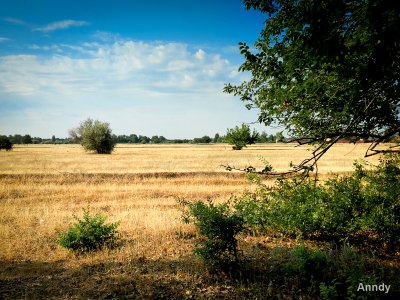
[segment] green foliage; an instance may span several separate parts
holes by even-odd
[[[314,277],[321,278],[325,267],[327,263],[327,259],[325,253],[320,250],[314,250],[307,247],[303,245],[297,245],[291,252],[291,256],[289,260],[282,265],[282,270],[287,274],[295,273],[304,275],[308,277]]]
[[[397,2],[377,0],[364,1],[324,0],[317,1],[301,0],[297,1],[289,0],[244,0],[247,9],[256,9],[266,14],[265,27],[254,47],[239,42],[241,52],[245,60],[239,70],[251,73],[251,78],[236,86],[230,84],[226,85],[224,91],[238,96],[247,103],[248,108],[255,107],[260,110],[259,121],[267,125],[277,124],[283,126],[289,134],[295,137],[327,138],[357,136],[363,138],[371,137],[385,140],[399,132],[400,91],[398,84],[400,65],[392,63],[399,61],[400,29],[399,7]]]
[[[338,177],[328,180],[323,184],[317,184],[312,180],[300,182],[280,179],[274,187],[267,187],[258,182],[258,188],[256,192],[245,192],[242,197],[235,199],[235,206],[239,215],[245,220],[247,225],[256,231],[275,230],[288,235],[329,240],[362,239],[383,241],[389,245],[395,245],[400,239],[400,156],[391,156],[381,160],[380,166],[372,170],[367,170],[360,164],[355,164],[356,170],[353,175]]]
[[[93,120],[89,118],[82,122],[79,127],[70,131],[70,138],[78,142],[83,146],[85,150],[90,151],[95,151],[99,154],[109,154],[113,151],[115,144],[112,138],[112,132],[110,128],[108,123],[102,122],[98,120]]]
[[[5,149],[7,151],[12,150],[13,145],[12,143],[7,136],[0,136],[0,150]]]
[[[180,199],[179,202],[185,209],[182,220],[186,223],[193,223],[196,227],[201,235],[201,239],[198,243],[194,251],[207,265],[211,270],[228,271],[233,271],[237,269],[239,264],[239,251],[237,247],[237,242],[236,237],[244,228],[244,220],[236,214],[230,207],[228,203],[216,205],[211,202],[205,203],[201,201],[191,202]]]
[[[117,229],[119,222],[109,224],[105,224],[106,217],[100,214],[90,215],[88,210],[84,210],[83,219],[73,216],[77,223],[71,224],[67,230],[58,232],[58,236],[56,242],[61,246],[70,250],[80,252],[94,251],[100,249],[106,245],[111,246],[116,242],[118,234]]]
[[[28,134],[27,134],[23,136],[22,139],[22,144],[32,144],[33,140],[32,142],[32,137]]]
[[[240,150],[244,147],[249,144],[254,144],[258,138],[258,134],[254,129],[252,134],[248,125],[242,123],[241,127],[237,126],[236,127],[232,129],[228,129],[225,137],[225,141],[230,144],[233,145],[233,149],[236,150]]]
[[[207,143],[207,144],[212,142],[212,139],[208,136],[206,135],[200,138],[194,138],[193,141],[195,143]]]

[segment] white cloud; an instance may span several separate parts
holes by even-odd
[[[201,49],[200,49],[196,52],[195,57],[200,60],[204,59],[205,55],[205,51],[204,51]]]
[[[0,37],[0,43],[4,43],[10,41],[10,39],[5,37]]]
[[[59,21],[50,23],[43,27],[39,27],[34,29],[36,31],[47,33],[58,30],[66,29],[72,27],[80,27],[89,25],[89,23],[85,21],[71,20],[61,20],[63,21]]]
[[[224,83],[237,81],[240,77],[234,75],[238,67],[211,50],[205,52],[182,43],[172,43],[133,41],[128,40],[111,43],[84,43],[77,45],[60,44],[47,46],[34,45],[30,47],[42,55],[10,55],[0,57],[0,108],[4,99],[24,99],[30,103],[24,114],[20,111],[21,123],[28,122],[29,116],[46,114],[49,122],[53,116],[58,128],[64,128],[65,132],[88,116],[103,119],[116,126],[118,133],[128,133],[123,127],[129,126],[137,132],[144,134],[163,134],[169,137],[192,137],[197,135],[212,134],[211,128],[225,128],[236,125],[232,120],[229,124],[219,119],[225,113],[239,122],[252,121],[256,118],[244,119],[237,116],[239,111],[245,110],[243,104],[222,92]],[[45,127],[37,131],[52,130]],[[184,125],[192,120],[192,126]],[[234,109],[232,103],[236,101],[237,105]],[[38,122],[31,118],[32,124]],[[220,125],[215,125],[210,120]]]
[[[111,87],[116,90],[134,87],[164,93],[180,91],[200,90],[211,87],[222,90],[223,82],[225,82],[236,68],[217,54],[206,55],[199,50],[194,53],[190,51],[188,45],[180,43],[149,43],[133,41],[125,41],[107,44],[88,43],[76,46],[62,44],[58,45],[44,46],[32,45],[31,48],[38,50],[54,51],[52,56],[23,55],[15,55],[5,56],[0,59],[0,71],[3,75],[0,79],[0,87],[7,92],[23,95],[38,93],[52,94],[84,87],[85,90],[96,89],[98,93]],[[87,55],[78,57],[65,54],[65,49]],[[200,52],[202,59],[197,59]]]

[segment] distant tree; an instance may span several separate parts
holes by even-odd
[[[209,143],[213,140],[208,136],[206,135],[200,138],[194,138],[193,141],[195,143]]]
[[[230,144],[233,145],[233,150],[240,150],[248,145],[253,144],[255,143],[258,137],[258,133],[254,130],[251,134],[250,128],[247,124],[242,124],[241,127],[237,126],[236,127],[232,129],[228,129],[225,137],[225,141]]]
[[[32,137],[28,134],[27,134],[23,136],[22,139],[22,143],[25,144],[32,144]]]
[[[80,126],[75,129],[70,130],[69,134],[71,139],[79,141],[86,151],[95,151],[99,154],[109,154],[113,151],[115,144],[112,138],[112,132],[109,126],[109,123],[102,122],[97,120],[93,120],[89,118],[81,123]]]
[[[275,136],[271,134],[270,134],[268,138],[269,142],[271,142],[271,143],[275,142]]]
[[[151,141],[151,143],[156,144],[160,143],[160,140],[158,136],[156,135],[157,136],[152,136]]]
[[[267,133],[264,131],[260,134],[259,135],[257,141],[257,142],[261,143],[265,143],[269,142]]]
[[[213,142],[216,143],[218,143],[220,138],[220,137],[219,133],[216,133],[214,137],[214,138]]]
[[[139,135],[139,142],[142,144],[146,144],[150,142],[152,140],[146,136]]]
[[[22,142],[22,136],[19,134],[15,134],[14,136],[10,135],[9,138],[9,140],[12,142],[10,143],[17,144],[21,144]]]
[[[35,137],[32,139],[32,143],[35,144],[41,144],[43,141],[43,139],[39,137]],[[53,142],[53,143],[54,144],[56,141]]]
[[[277,132],[275,138],[276,143],[279,143],[284,142],[284,137],[282,133],[283,132]]]
[[[129,142],[137,144],[135,143],[139,143],[139,139],[137,135],[135,134],[131,134],[129,137]]]
[[[159,136],[159,139],[160,143],[164,143],[168,140],[163,136]]]
[[[6,136],[2,135],[1,137],[0,135],[0,150],[5,149],[7,151],[12,150],[13,145],[9,138]]]
[[[56,138],[54,134],[52,137],[52,143],[55,144],[56,142]]]

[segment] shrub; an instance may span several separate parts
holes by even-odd
[[[82,122],[78,128],[70,130],[69,133],[71,140],[78,142],[83,146],[85,150],[90,151],[95,151],[99,154],[109,154],[113,151],[115,144],[112,138],[112,132],[108,123],[102,122],[98,120],[93,120],[89,118]]]
[[[312,180],[299,183],[293,180],[279,180],[272,188],[267,188],[259,183],[256,192],[247,192],[235,200],[235,206],[238,213],[253,230],[276,230],[287,235],[319,238],[324,240],[369,239],[376,239],[392,245],[396,244],[400,239],[400,157],[392,155],[382,159],[378,167],[372,170],[366,170],[363,165],[356,163],[354,174],[348,176],[336,177],[327,181],[323,184],[317,184]]]
[[[297,245],[292,249],[291,254],[290,260],[282,265],[284,273],[297,273],[309,277],[313,276],[314,277],[321,278],[325,267],[326,267],[327,259],[325,253],[320,250],[314,250],[307,247],[303,245]]]
[[[7,136],[0,136],[0,150],[5,149],[7,151],[12,150],[13,145]]]
[[[291,250],[287,252],[280,253],[278,258],[274,258],[278,262],[278,268],[275,268],[273,275],[276,287],[286,286],[299,293],[296,298],[303,299],[318,299],[320,298],[328,300],[339,299],[381,299],[382,297],[386,299],[398,299],[399,293],[393,287],[397,286],[399,278],[396,272],[396,268],[379,265],[369,257],[364,254],[359,254],[353,247],[346,244],[340,246],[332,245],[325,250],[307,246],[301,244],[296,246]],[[360,283],[367,284],[380,284],[384,283],[391,286],[390,294],[374,293],[367,293],[357,290]]]
[[[211,270],[228,271],[235,271],[239,265],[239,259],[236,236],[244,229],[244,220],[236,214],[230,207],[228,203],[214,205],[210,200],[207,204],[201,201],[189,202],[180,198],[179,203],[186,208],[183,214],[183,219],[184,223],[193,223],[198,230],[202,238],[197,244],[194,253],[198,255],[208,266]]]
[[[233,145],[233,150],[240,150],[248,144],[254,144],[258,137],[258,134],[254,129],[252,134],[248,125],[242,123],[241,127],[236,126],[236,127],[232,129],[228,129],[227,133],[225,137],[225,141],[230,144]]]
[[[106,217],[100,214],[90,215],[88,210],[84,210],[83,216],[82,220],[74,216],[77,223],[70,225],[66,231],[59,231],[56,241],[59,245],[70,250],[80,252],[84,252],[98,250],[106,245],[111,246],[115,244],[118,234],[116,229],[119,225],[119,222],[106,225],[105,223]]]

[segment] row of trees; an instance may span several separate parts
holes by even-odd
[[[31,135],[27,134],[23,135],[19,134],[14,134],[16,135],[10,135],[7,137],[9,141],[13,144],[69,144],[73,142],[68,138],[56,138],[54,134],[51,138],[47,138],[33,137]]]
[[[118,135],[112,134],[111,137],[114,143],[119,143],[124,144],[128,143],[135,144],[156,144],[169,143],[173,144],[194,143],[222,143],[227,142],[226,137],[216,133],[214,137],[206,135],[202,137],[191,139],[168,139],[163,136],[154,135],[151,138],[144,135],[138,135],[134,134],[128,135]],[[76,138],[59,138],[54,135],[50,138],[33,137],[28,134],[23,135],[19,134],[4,136],[13,144],[63,144],[80,143]],[[282,134],[278,132],[277,135],[269,134],[264,131],[258,134],[255,143],[273,143],[282,141]]]
[[[127,136],[126,135],[118,136],[112,134],[109,124],[101,121],[88,118],[77,127],[69,131],[70,139],[76,143],[80,143],[87,151],[95,151],[100,154],[108,154],[112,152],[114,147],[117,142],[124,143],[156,143],[154,144],[170,142],[165,137],[153,136],[151,139],[145,136],[138,136],[134,134]],[[241,127],[236,126],[234,129],[228,129],[227,133],[225,137],[220,137],[218,133],[214,136],[214,139],[208,136],[204,136],[200,138],[194,138],[193,143],[227,142],[232,145],[234,150],[240,150],[248,144],[253,144],[260,139],[260,134],[254,130],[250,134],[250,127],[243,123]],[[284,139],[281,133],[278,134],[274,137],[267,136],[264,132],[261,137],[266,141],[270,139],[273,141],[282,142]]]
[[[223,143],[228,142],[225,136],[221,136],[218,132],[212,137],[205,135],[201,137],[197,137],[192,139],[168,139],[163,136],[157,136],[157,135],[150,137],[139,135],[134,134],[128,135],[117,135],[113,134],[112,138],[115,143],[124,143],[141,144],[145,144],[152,143],[150,144],[173,143],[193,143],[197,144],[218,143]],[[262,133],[257,133],[255,141],[257,143],[269,143],[280,142],[284,141],[283,134],[279,132],[275,135],[266,133],[264,130]]]

